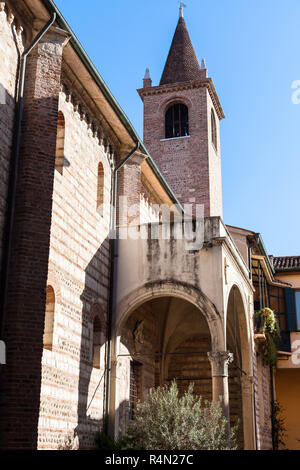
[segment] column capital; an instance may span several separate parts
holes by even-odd
[[[212,352],[208,352],[208,357],[211,363],[212,369],[212,377],[228,377],[228,364],[232,362],[234,357],[233,353],[231,353],[228,351],[214,351]]]

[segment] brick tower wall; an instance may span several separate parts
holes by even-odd
[[[205,204],[205,216],[222,216],[222,199],[219,119],[215,111],[218,140],[218,151],[215,150],[211,141],[211,111],[214,107],[206,87],[197,88],[185,87],[181,84],[177,84],[168,91],[153,94],[150,89],[144,92],[143,96],[144,102],[144,141],[146,146],[181,203],[192,204]],[[189,110],[189,130],[190,136],[170,139],[165,139],[165,113],[169,105],[178,102],[186,104]],[[157,86],[156,90],[163,89]]]

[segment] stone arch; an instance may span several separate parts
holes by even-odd
[[[170,97],[168,97],[159,104],[158,113],[159,111],[160,117],[164,116],[167,109],[167,108],[173,104],[179,103],[184,104],[189,108],[189,110],[193,108],[193,103],[191,99],[186,96],[183,96],[179,94],[178,95],[174,95]]]
[[[241,330],[243,340],[243,344],[246,348],[244,349],[243,366],[246,372],[250,374],[252,373],[251,346],[251,336],[247,314],[248,310],[247,305],[247,301],[245,298],[244,292],[241,285],[238,281],[234,281],[231,285],[227,292],[226,300],[225,319],[225,324],[226,328],[225,332],[226,336],[226,344],[227,342],[227,331],[228,313],[229,307],[230,297],[235,289],[240,301],[240,310],[243,314],[239,317]]]
[[[176,104],[183,104],[188,107],[189,121],[189,130],[191,130],[192,124],[192,120],[193,110],[194,106],[192,101],[187,96],[183,96],[179,94],[175,94],[170,97],[169,96],[159,104],[158,109],[159,118],[160,126],[160,136],[163,140],[165,137],[165,115],[167,110],[171,105]]]
[[[116,320],[113,327],[111,388],[113,399],[110,405],[111,425],[117,433],[127,427],[132,390],[136,388],[141,394],[138,398],[144,397],[153,386],[170,383],[173,379],[177,380],[180,393],[184,392],[189,383],[195,383],[195,392],[207,399],[211,399],[213,379],[208,353],[212,351],[224,350],[224,340],[223,323],[220,315],[213,303],[197,288],[191,285],[172,280],[150,282],[134,290],[119,303],[115,311]],[[134,380],[131,376],[132,365],[136,365],[140,368]],[[137,337],[136,331],[141,332],[141,337]],[[170,358],[179,357],[178,361]]]
[[[115,335],[118,336],[122,327],[132,312],[144,303],[155,298],[164,297],[175,297],[183,299],[197,307],[204,317],[207,322],[211,336],[213,351],[223,351],[225,347],[225,337],[223,327],[223,322],[220,315],[215,306],[204,293],[192,285],[170,280],[171,281],[154,281],[136,289],[120,302],[116,309]]]
[[[227,349],[234,353],[235,357],[234,363],[229,365],[229,401],[232,419],[234,414],[240,414],[241,427],[239,436],[240,444],[245,449],[254,449],[254,424],[253,401],[253,381],[252,358],[252,348],[250,328],[248,318],[247,302],[243,294],[243,290],[239,282],[235,282],[229,287],[226,302],[226,343]]]

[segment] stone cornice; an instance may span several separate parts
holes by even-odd
[[[106,135],[109,147],[110,143],[118,153],[120,150],[120,140],[112,128],[107,120],[101,112],[85,88],[76,76],[68,64],[63,61],[62,72],[62,88],[68,97],[68,101],[72,102],[75,107],[77,107],[81,115],[90,125],[93,131],[99,130],[101,135],[100,137],[104,139]]]
[[[157,95],[158,94],[174,92],[204,87],[207,88],[216,110],[219,118],[221,121],[225,116],[225,115],[220,102],[213,83],[211,78],[205,78],[207,79],[185,82],[181,82],[148,88],[142,88],[137,90],[143,101],[145,96]]]

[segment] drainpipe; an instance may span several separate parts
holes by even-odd
[[[4,335],[5,318],[7,301],[8,279],[8,271],[10,262],[11,254],[12,237],[14,220],[18,171],[21,134],[21,129],[23,113],[23,104],[27,58],[31,52],[54,23],[56,19],[56,13],[53,13],[50,20],[37,35],[29,47],[23,53],[20,60],[20,64],[18,92],[16,107],[15,124],[12,155],[11,159],[7,201],[6,224],[3,239],[3,248],[1,272],[0,299],[0,340]]]
[[[112,176],[112,202],[110,226],[110,271],[109,300],[108,309],[107,332],[107,348],[106,371],[105,409],[104,432],[108,435],[111,431],[109,424],[109,416],[111,392],[111,367],[112,331],[113,307],[115,297],[116,285],[116,259],[118,256],[118,249],[116,229],[117,198],[118,180],[118,172],[133,156],[140,146],[140,142],[137,143],[133,150],[128,154],[126,158],[121,161],[114,170]]]

